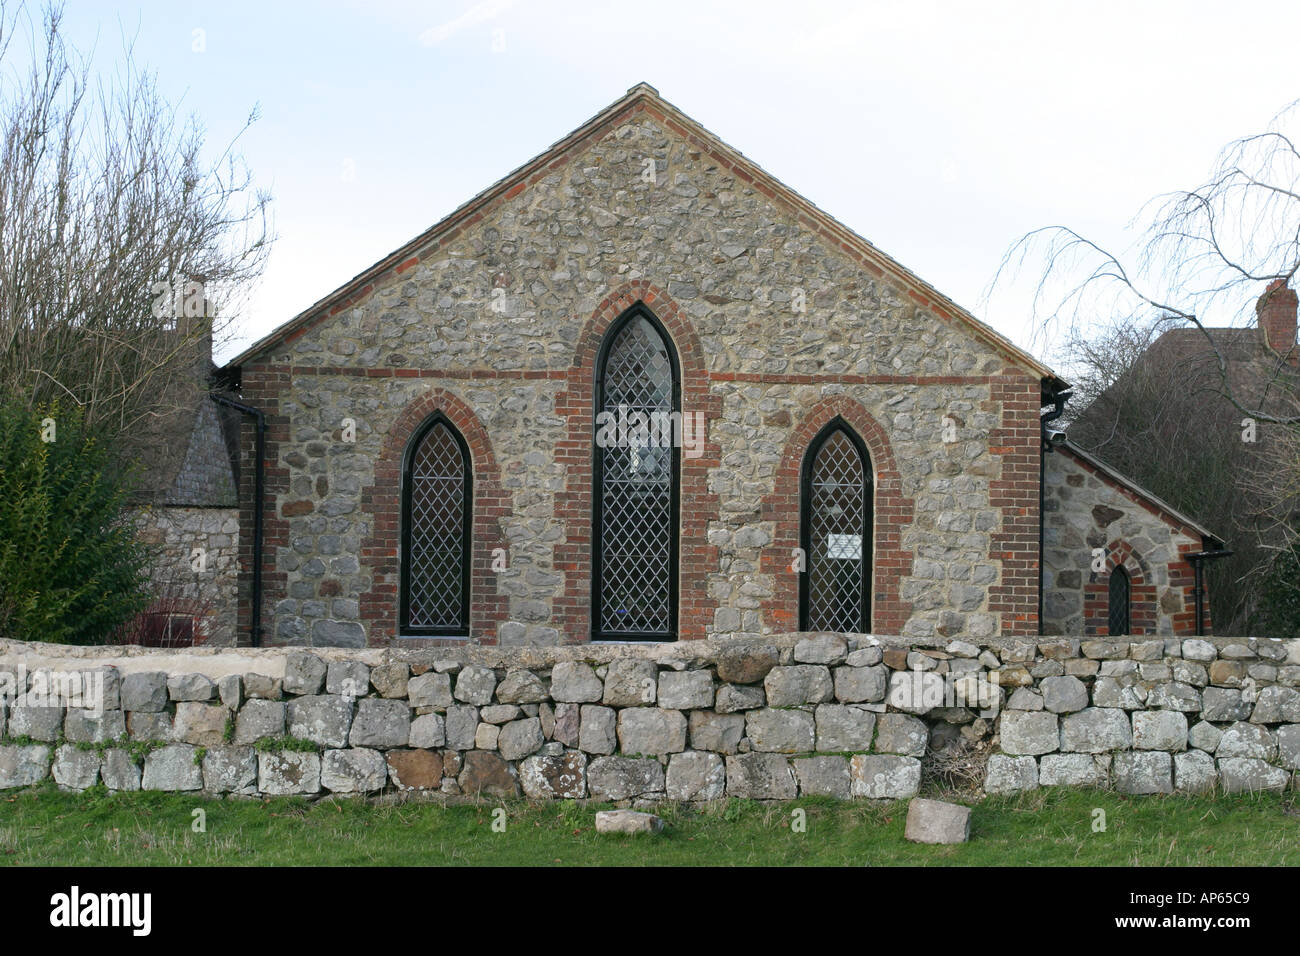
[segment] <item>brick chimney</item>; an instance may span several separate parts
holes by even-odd
[[[1297,347],[1297,306],[1300,301],[1296,292],[1287,286],[1284,280],[1279,278],[1272,281],[1258,300],[1256,306],[1258,326],[1268,347],[1282,355],[1289,355],[1289,363],[1293,365],[1300,363],[1300,351]]]

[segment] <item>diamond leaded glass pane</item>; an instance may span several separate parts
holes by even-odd
[[[464,552],[466,468],[459,442],[447,426],[439,421],[424,435],[413,456],[410,475],[408,569],[408,626],[420,628],[460,628],[464,620]]]
[[[1110,574],[1109,583],[1109,600],[1108,633],[1114,636],[1130,634],[1130,579],[1126,569],[1117,566]]]
[[[829,435],[819,450],[810,472],[807,629],[811,630],[863,633],[869,629],[863,615],[864,559],[866,528],[866,468],[857,448],[847,434],[837,430]]]
[[[606,635],[668,633],[673,628],[671,615],[673,532],[673,459],[671,443],[647,444],[625,434],[623,439],[604,442],[599,458],[601,479],[600,528],[599,630]],[[638,413],[647,415],[673,411],[673,374],[667,345],[653,325],[639,316],[620,329],[607,354],[603,382],[601,410],[623,419]]]

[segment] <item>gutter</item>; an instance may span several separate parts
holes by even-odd
[[[252,601],[250,627],[251,646],[260,648],[262,641],[262,626],[261,619],[263,588],[262,579],[263,557],[265,444],[266,426],[265,414],[260,410],[211,391],[210,398],[216,403],[230,407],[255,420],[256,424],[254,491],[254,510],[252,588]]]

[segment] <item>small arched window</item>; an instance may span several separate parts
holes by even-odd
[[[679,450],[672,427],[675,414],[680,412],[680,383],[677,358],[669,336],[649,309],[639,302],[609,327],[596,366],[593,541],[592,640],[675,640],[677,621]]]
[[[1109,597],[1108,634],[1114,636],[1131,634],[1130,610],[1131,602],[1131,579],[1126,569],[1118,565],[1111,572],[1109,578]]]
[[[872,500],[870,459],[860,437],[839,417],[826,426],[812,442],[804,460],[801,481],[801,526],[805,571],[801,578],[800,599],[800,630],[867,633],[870,629],[871,549]]]
[[[402,634],[434,636],[468,636],[469,622],[470,545],[472,484],[469,452],[461,435],[445,417],[438,413],[420,428],[408,449],[403,473],[400,625]]]

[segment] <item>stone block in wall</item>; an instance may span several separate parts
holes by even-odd
[[[408,702],[412,708],[447,708],[453,705],[454,701],[451,688],[451,676],[444,673],[429,672],[409,679],[408,686]]]
[[[320,780],[322,787],[336,793],[371,793],[381,790],[386,786],[388,778],[388,766],[383,754],[378,750],[361,747],[346,749],[326,750],[322,755]]]
[[[388,699],[402,699],[407,698],[410,675],[410,666],[403,662],[391,662],[374,667],[370,671],[370,683],[381,696]]]
[[[587,773],[589,791],[593,799],[618,801],[661,795],[665,793],[665,779],[664,768],[657,760],[615,756],[597,758],[589,763]]]
[[[1123,642],[1098,640],[1086,640],[1081,643],[1081,650],[1085,657],[1096,660],[1111,660],[1128,658],[1128,644]]]
[[[474,750],[496,751],[501,729],[496,725],[480,722],[476,729],[474,741]]]
[[[581,799],[587,796],[586,774],[587,756],[582,752],[570,750],[560,754],[530,756],[519,764],[519,778],[525,795],[531,799]]]
[[[1173,681],[1180,684],[1184,684],[1196,688],[1203,688],[1209,684],[1209,678],[1205,667],[1201,663],[1182,660],[1174,660],[1169,667]]]
[[[119,710],[105,710],[99,713],[81,708],[67,708],[64,726],[64,733],[67,740],[74,743],[99,743],[118,741],[126,732],[125,713]]]
[[[844,666],[833,669],[834,697],[842,703],[880,702],[885,698],[888,684],[887,669],[882,665],[862,667]]]
[[[894,713],[883,713],[877,717],[874,749],[879,753],[919,757],[924,755],[929,741],[929,730],[924,721],[909,715]]]
[[[793,650],[793,658],[797,663],[835,665],[843,662],[848,654],[848,645],[843,637],[832,633],[820,633],[798,640]]]
[[[1221,660],[1217,660],[1210,664],[1208,672],[1209,680],[1212,685],[1224,687],[1240,688],[1247,673],[1245,664],[1241,662]]]
[[[201,769],[196,758],[197,748],[191,745],[176,742],[152,751],[146,755],[142,779],[142,790],[177,791],[190,791],[202,789],[203,782]]]
[[[1203,662],[1210,662],[1215,660],[1218,655],[1218,651],[1213,643],[1200,639],[1187,639],[1182,642],[1181,653],[1184,659]]]
[[[174,739],[180,742],[207,747],[218,747],[224,743],[227,721],[233,718],[226,708],[218,704],[210,704],[198,702],[181,702],[176,705],[173,729]]]
[[[797,796],[797,783],[788,758],[782,755],[773,753],[750,753],[725,757],[728,796],[741,798],[776,800],[792,799]]]
[[[348,697],[363,697],[369,692],[371,681],[370,669],[368,665],[355,661],[330,661],[327,666],[325,686],[326,693]]]
[[[1077,713],[1065,716],[1062,720],[1060,749],[1065,752],[1101,753],[1130,748],[1132,744],[1131,724],[1127,712],[1119,709],[1093,707]]]
[[[726,769],[723,757],[716,753],[697,751],[685,751],[671,755],[666,775],[666,794],[668,799],[682,801],[704,801],[722,798],[726,791]]]
[[[202,770],[204,789],[216,793],[253,793],[257,791],[258,777],[258,763],[257,752],[250,746],[221,746],[207,749],[202,760]]]
[[[1113,770],[1116,789],[1121,793],[1140,794],[1173,793],[1172,760],[1170,753],[1159,751],[1127,751],[1114,754]]]
[[[551,698],[557,702],[576,703],[590,703],[600,701],[605,687],[590,665],[582,662],[562,661],[554,666],[551,676]]]
[[[550,738],[566,747],[577,748],[580,742],[581,705],[574,703],[557,703],[554,708],[554,727]]]
[[[1278,760],[1283,767],[1293,770],[1300,770],[1300,724],[1278,727],[1276,734],[1276,739],[1278,747]]]
[[[141,787],[141,768],[132,757],[129,751],[118,748],[109,748],[104,751],[103,762],[101,769],[101,778],[106,788],[112,791],[139,791]]]
[[[688,723],[691,748],[698,751],[707,751],[725,755],[737,753],[745,731],[745,718],[740,714],[722,714],[711,711],[697,710],[690,713]]]
[[[8,789],[33,785],[45,779],[50,772],[50,748],[42,745],[0,745],[0,789]]]
[[[1040,685],[1045,710],[1055,714],[1063,714],[1076,712],[1085,709],[1089,703],[1088,689],[1081,680],[1072,676],[1055,676],[1043,679]]]
[[[240,675],[226,675],[217,681],[218,696],[222,705],[233,712],[241,706],[243,701],[242,684],[242,679]]]
[[[765,680],[770,671],[779,664],[779,654],[775,646],[758,644],[740,644],[722,649],[717,656],[716,667],[718,678],[723,682],[742,685],[756,684]]]
[[[850,761],[851,793],[853,797],[862,797],[870,799],[907,799],[915,795],[919,789],[921,774],[921,761],[913,757],[889,755],[854,755]]]
[[[815,711],[816,736],[815,751],[831,752],[870,751],[877,721],[876,714],[848,704],[818,704]]]
[[[411,722],[409,733],[409,746],[413,748],[424,749],[440,748],[446,745],[445,721],[443,715],[435,714],[422,715],[414,718]]]
[[[273,700],[279,700],[282,695],[282,679],[254,673],[242,674],[244,694],[249,698]]]
[[[1176,791],[1190,793],[1204,793],[1213,791],[1219,781],[1214,759],[1207,753],[1200,750],[1190,750],[1174,755],[1174,786]]]
[[[881,664],[883,660],[883,649],[877,644],[871,644],[850,652],[845,659],[845,665],[852,667],[869,667]]]
[[[764,688],[768,707],[782,707],[829,701],[833,697],[834,689],[829,668],[821,665],[792,665],[773,667],[764,679]]]
[[[680,672],[666,671],[658,675],[657,701],[658,706],[667,709],[686,710],[705,709],[713,707],[715,698],[714,681],[710,670],[690,670]]]
[[[1300,692],[1292,688],[1280,686],[1268,686],[1260,690],[1250,718],[1252,723],[1261,724],[1295,723],[1300,721]]]
[[[1148,692],[1146,706],[1150,708],[1175,710],[1186,713],[1200,712],[1202,708],[1201,692],[1195,687],[1185,682],[1172,681],[1155,685]]]
[[[1221,785],[1225,793],[1280,791],[1286,789],[1292,776],[1288,771],[1271,765],[1261,759],[1246,757],[1219,757],[1217,763]]]
[[[286,704],[280,701],[260,699],[249,699],[239,711],[235,719],[235,730],[234,743],[239,744],[252,744],[263,738],[282,737],[286,732]]]
[[[1147,641],[1136,641],[1131,644],[1129,650],[1129,658],[1138,661],[1160,661],[1164,656],[1164,640],[1149,640]]]
[[[656,703],[658,687],[658,668],[654,662],[625,658],[619,658],[609,663],[604,681],[602,703],[609,706],[622,707],[648,706]]]
[[[528,669],[510,668],[496,689],[496,698],[503,703],[521,704],[526,703],[541,703],[547,701],[549,696],[544,682]]]
[[[816,736],[814,716],[801,710],[785,709],[762,709],[746,713],[746,732],[754,751],[774,753],[808,753],[817,749],[815,742]]]
[[[723,684],[717,691],[714,709],[720,714],[731,714],[762,707],[766,705],[766,695],[763,687],[728,684]]]
[[[284,693],[302,696],[312,696],[319,695],[324,686],[327,670],[327,663],[316,655],[303,652],[295,652],[287,655],[282,686]]]
[[[1181,711],[1138,711],[1132,714],[1133,746],[1135,750],[1156,750],[1174,752],[1186,750],[1188,742],[1188,724],[1186,716]]]
[[[365,698],[358,702],[356,712],[348,736],[350,747],[388,749],[408,746],[411,724],[411,710],[406,701],[375,698]]]
[[[686,749],[687,719],[678,711],[647,707],[627,707],[619,712],[618,725],[619,749],[626,754],[666,755]]]
[[[797,758],[792,761],[801,796],[825,796],[846,800],[851,797],[851,780],[849,758],[837,755],[818,755],[809,757]]]
[[[258,790],[265,795],[282,795],[311,794],[320,792],[321,759],[318,754],[311,752],[287,751],[270,751],[258,753]]]
[[[1027,688],[1016,688],[1007,704],[1007,709],[1015,711],[1041,711],[1045,708],[1042,696],[1038,691]]]
[[[473,796],[513,797],[519,795],[519,786],[514,769],[497,753],[475,750],[470,750],[463,755],[461,772],[458,778],[458,783],[463,794]]]
[[[538,751],[545,743],[539,718],[531,717],[512,721],[502,726],[497,748],[504,759],[512,761],[518,761]]]
[[[72,790],[84,790],[95,785],[100,776],[101,758],[99,753],[93,750],[84,750],[72,744],[63,744],[55,752],[51,767],[51,774],[58,785],[62,788]]]
[[[1217,748],[1222,735],[1222,731],[1206,720],[1201,720],[1190,728],[1188,734],[1188,742],[1190,747],[1212,754]]]
[[[125,717],[129,737],[134,741],[151,742],[170,742],[174,741],[173,730],[173,719],[171,714],[158,712],[128,712]]]
[[[1203,720],[1221,722],[1243,720],[1248,720],[1252,714],[1253,704],[1244,700],[1240,690],[1227,688],[1207,687],[1203,692],[1203,705],[1201,716]]]
[[[212,700],[216,695],[216,684],[204,674],[191,673],[168,676],[167,687],[169,698],[173,701],[196,702],[204,702]]]
[[[463,703],[481,706],[491,704],[497,681],[494,671],[490,668],[478,666],[468,666],[461,670],[455,679],[454,698]]]
[[[1000,741],[1003,752],[1010,755],[1038,755],[1056,751],[1061,745],[1057,715],[1046,711],[1005,711],[1000,718]]]
[[[924,715],[936,708],[944,706],[946,697],[946,684],[943,676],[937,673],[917,671],[896,671],[891,674],[887,700],[888,705],[896,710],[911,714]],[[1026,673],[1026,682],[1030,679]]]
[[[1076,658],[1064,661],[1064,671],[1067,676],[1090,677],[1097,675],[1099,671],[1099,663],[1093,660]]]
[[[613,708],[595,704],[582,704],[577,747],[588,754],[603,755],[613,754],[618,748],[617,733],[617,711]]]
[[[425,750],[391,750],[385,753],[385,757],[391,782],[401,790],[438,790],[442,782],[444,770],[444,756]]]
[[[1042,786],[1077,786],[1103,788],[1108,785],[1111,763],[1111,756],[1080,753],[1045,754],[1040,760],[1038,770],[1038,784]]]
[[[1264,727],[1238,721],[1223,732],[1216,750],[1216,756],[1220,758],[1254,758],[1264,760],[1274,760],[1277,755],[1277,743],[1275,735]]]
[[[165,672],[138,672],[123,675],[121,687],[121,702],[123,711],[160,712],[166,708],[169,701],[168,676]]]
[[[13,738],[27,737],[35,741],[50,743],[57,741],[63,732],[65,712],[63,707],[13,706],[9,712],[7,735]]]
[[[1136,685],[1128,680],[1112,677],[1098,677],[1093,683],[1092,698],[1093,706],[1100,708],[1132,710],[1140,710],[1146,706],[1147,692],[1145,688]]]
[[[339,748],[346,747],[353,717],[353,702],[347,698],[334,695],[311,695],[299,697],[288,702],[286,714],[289,735],[311,741],[323,747]]]

